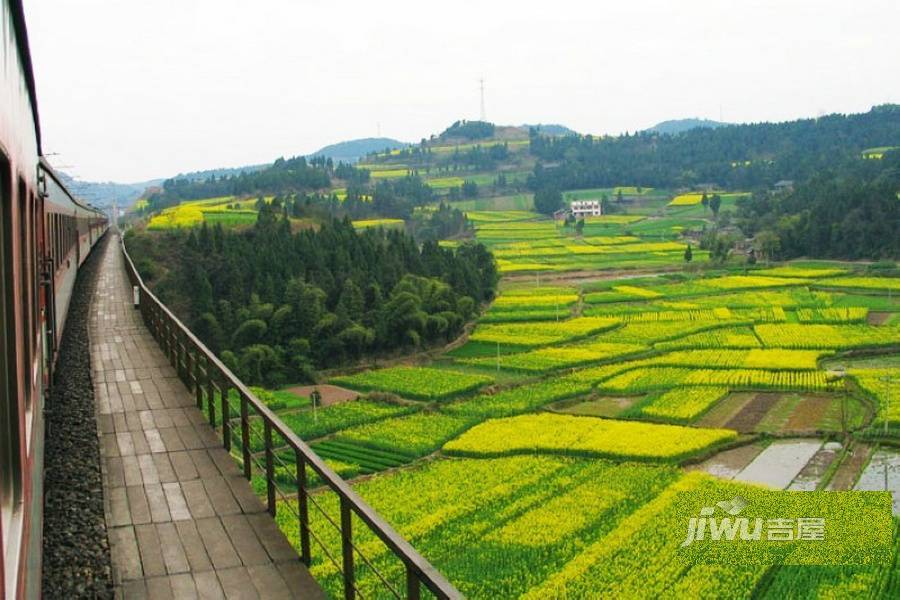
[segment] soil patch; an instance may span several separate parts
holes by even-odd
[[[643,397],[637,396],[629,397],[603,397],[587,400],[565,401],[554,405],[550,408],[555,412],[584,416],[615,417],[639,401]]]
[[[829,484],[827,489],[839,491],[852,489],[858,478],[862,470],[867,463],[872,450],[870,445],[862,443],[856,443],[848,452],[843,461],[836,471]]]
[[[740,447],[726,450],[703,462],[685,467],[687,471],[697,470],[725,479],[732,479],[749,464],[762,452],[763,446],[757,442]]]
[[[321,406],[328,406],[356,399],[361,395],[358,392],[345,388],[329,384],[324,384],[320,385],[311,385],[290,387],[285,390],[298,396],[309,397],[313,390],[318,389],[321,395]]]
[[[827,412],[831,404],[834,400],[833,398],[817,396],[819,397],[805,397],[795,408],[785,424],[785,429],[789,431],[815,431],[822,418]]]
[[[838,442],[829,442],[822,447],[810,460],[797,476],[787,489],[797,491],[815,491],[818,487],[823,477],[834,460],[838,457],[842,447]]]
[[[868,324],[873,325],[882,325],[889,320],[893,313],[889,312],[874,312],[870,311],[868,314],[867,319]]]
[[[759,393],[754,396],[737,414],[725,423],[724,427],[728,429],[733,429],[741,433],[748,433],[753,432],[756,427],[765,416],[779,400],[782,395],[773,393]]]
[[[740,392],[731,394],[717,404],[694,424],[700,427],[721,428],[736,415],[754,398],[755,394],[743,392]]]

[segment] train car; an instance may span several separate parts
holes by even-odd
[[[41,158],[39,162],[38,182],[43,199],[43,225],[45,234],[44,255],[44,276],[42,281],[47,297],[55,300],[47,306],[45,340],[45,371],[49,381],[58,350],[78,269],[86,259],[93,246],[106,230],[107,218],[103,213],[78,200],[69,192],[53,169],[45,159]]]
[[[77,270],[107,226],[103,213],[73,199],[45,161],[40,160],[40,128],[24,16],[20,0],[0,0],[0,27],[2,48],[0,76],[0,265],[3,271],[0,280],[0,582],[0,600],[40,596],[42,536],[44,401]]]

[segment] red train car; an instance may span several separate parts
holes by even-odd
[[[20,0],[0,0],[0,30],[2,34],[2,68],[0,72],[0,277],[0,582],[0,599],[40,596],[43,487],[43,405],[77,269],[107,227],[105,214],[74,199],[40,155],[40,133],[35,90],[22,7]]]

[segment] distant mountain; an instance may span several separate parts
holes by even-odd
[[[647,132],[654,132],[662,134],[676,135],[693,129],[702,128],[709,128],[713,129],[731,124],[729,123],[721,122],[705,119],[691,118],[686,119],[668,120],[659,123],[645,130]]]
[[[238,175],[243,172],[255,172],[271,166],[272,163],[267,163],[263,164],[249,165],[239,167],[229,168],[223,168],[211,169],[186,173],[180,173],[172,179],[186,179],[194,181],[209,179],[212,175],[218,178],[229,176]]]
[[[57,173],[64,184],[74,196],[98,207],[111,206],[114,202],[120,207],[127,207],[140,197],[147,187],[160,185],[163,180],[159,179],[126,184],[111,182],[95,182],[78,180],[63,172],[57,170]]]
[[[355,163],[369,154],[375,152],[379,152],[389,149],[396,149],[405,147],[410,144],[390,138],[379,137],[377,138],[364,138],[345,141],[326,146],[307,156],[324,156],[330,158],[335,162]]]
[[[545,135],[559,136],[572,135],[576,134],[577,132],[561,124],[524,124],[520,126],[527,130],[531,128],[536,128],[541,133]]]

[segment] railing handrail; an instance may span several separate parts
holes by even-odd
[[[274,430],[278,432],[291,448],[302,455],[305,461],[318,474],[322,481],[348,503],[351,509],[404,564],[407,568],[412,570],[423,584],[439,598],[463,598],[462,594],[425,558],[389,524],[338,475],[292,430],[271,410],[210,350],[150,290],[143,281],[125,247],[124,237],[120,235],[120,245],[132,283],[139,287],[139,302],[143,304],[145,297],[158,307],[204,357],[241,396],[245,397],[255,410]]]

